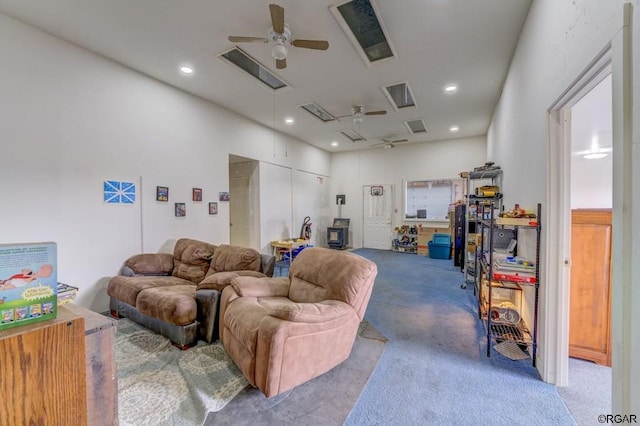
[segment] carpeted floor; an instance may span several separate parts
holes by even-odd
[[[486,357],[486,343],[483,326],[477,318],[475,298],[471,286],[465,290],[460,289],[463,276],[450,260],[430,259],[426,257],[380,250],[360,249],[355,252],[376,262],[379,270],[378,276],[365,318],[377,329],[389,339],[386,349],[357,403],[346,420],[345,425],[406,425],[410,424],[449,425],[575,425],[575,421],[554,387],[543,382],[529,360],[511,361],[493,350],[491,358]]]
[[[384,349],[387,339],[365,321],[362,323],[350,357],[334,369],[284,394],[268,399],[258,390],[250,387],[246,388],[226,406],[222,410],[208,415],[204,425],[209,426],[217,425],[250,426],[264,425],[329,426],[343,424],[374,369]]]
[[[187,351],[183,351],[172,346],[169,340],[125,318],[118,321],[116,336],[116,361],[118,372],[118,402],[119,422],[121,426],[161,425],[184,426],[201,425],[208,411],[218,411],[249,384],[224,351],[220,344],[209,345],[202,342]]]
[[[611,368],[580,359],[569,358],[569,385],[565,387],[558,387],[558,392],[565,402],[579,425],[584,426],[601,424],[598,420],[598,416],[602,414],[611,414]]]

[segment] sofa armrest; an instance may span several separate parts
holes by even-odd
[[[261,269],[262,273],[269,277],[273,277],[274,269],[275,269],[276,257],[272,255],[266,254],[261,254],[261,262],[262,260]]]
[[[276,299],[260,299],[258,303],[268,310],[271,316],[287,321],[305,323],[317,323],[331,321],[348,316],[352,316],[356,313],[351,306],[344,302],[336,300],[327,300],[315,303],[295,303],[287,301],[286,302]]]
[[[198,323],[198,335],[204,340],[209,343],[213,343],[218,337],[218,317],[217,313],[219,308],[220,296],[220,292],[215,290],[206,289],[202,290],[197,290],[195,296],[197,308],[197,314],[196,319]]]
[[[259,278],[243,276],[232,279],[231,285],[239,296],[244,297],[286,297],[289,292],[289,287],[290,283],[288,277],[284,277],[270,278],[272,277]]]
[[[128,276],[166,276],[171,275],[174,266],[173,255],[168,253],[145,253],[132,256],[125,261],[121,271],[121,275]]]

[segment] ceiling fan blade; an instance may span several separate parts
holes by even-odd
[[[327,50],[329,46],[328,41],[322,40],[311,40],[297,39],[291,41],[291,45],[296,47],[312,49],[321,50]]]
[[[284,9],[280,6],[276,4],[270,4],[269,6],[271,17],[272,25],[275,32],[280,34],[284,33]]]
[[[276,60],[276,68],[279,69],[284,69],[288,66],[287,65],[286,59],[281,59]]]
[[[387,111],[383,110],[378,110],[380,111],[373,111],[365,112],[364,115],[383,115],[387,114]]]
[[[262,37],[239,36],[230,36],[229,35],[228,40],[233,43],[252,42],[257,42],[268,43],[269,39]]]

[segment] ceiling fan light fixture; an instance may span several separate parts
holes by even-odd
[[[278,42],[275,42],[272,48],[272,55],[273,59],[280,60],[286,59],[288,51],[287,47],[285,46],[284,42],[280,41],[276,41]]]
[[[586,154],[582,157],[590,160],[595,159],[600,159],[604,158],[609,154],[602,152],[592,152],[590,153]]]

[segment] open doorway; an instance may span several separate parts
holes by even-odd
[[[230,245],[260,249],[260,241],[254,241],[259,234],[259,214],[256,214],[259,206],[259,161],[234,155],[229,155],[229,209]]]
[[[558,329],[555,351],[548,359],[556,364],[558,391],[579,424],[597,417],[598,413],[611,412],[611,368],[597,365],[611,363],[611,314],[610,307],[612,292],[611,267],[613,192],[612,154],[613,146],[612,126],[613,102],[610,49],[606,49],[550,110],[549,184],[549,235],[555,235],[548,245],[549,277],[558,283],[555,290],[556,304],[549,309],[548,321],[555,321]]]

